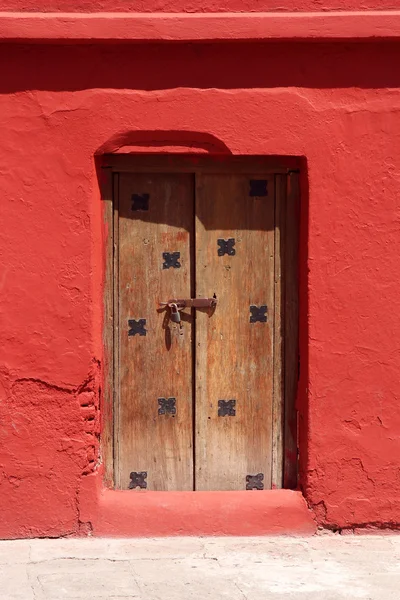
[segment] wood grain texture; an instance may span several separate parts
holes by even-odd
[[[101,193],[103,216],[104,240],[104,265],[105,263],[103,306],[104,321],[103,334],[104,355],[103,366],[103,388],[101,409],[103,425],[101,439],[101,458],[104,470],[104,482],[110,488],[113,484],[113,469],[114,465],[113,454],[114,434],[113,430],[114,418],[114,362],[113,358],[114,350],[113,334],[114,330],[114,313],[113,304],[114,282],[113,255],[113,175],[109,167],[101,171]]]
[[[165,173],[149,160],[156,172],[134,173],[111,173],[102,188],[106,228],[114,227],[115,252],[108,236],[106,247],[106,289],[114,272],[115,295],[106,290],[104,298],[105,313],[106,379],[112,379],[112,361],[115,367],[114,454],[115,483],[124,490],[129,486],[131,471],[147,471],[148,490],[192,490],[196,479],[195,490],[246,489],[246,475],[264,474],[263,487],[297,487],[297,425],[295,405],[298,375],[298,243],[299,199],[298,174],[250,174],[245,169],[247,163],[233,165],[234,174],[206,161],[193,173],[172,173],[172,166],[179,164],[174,157]],[[218,295],[218,306],[213,315],[202,309],[196,311],[196,342],[193,348],[193,318],[188,308],[183,317],[183,337],[178,326],[171,324],[165,330],[165,313],[157,313],[158,301],[174,297],[208,297]],[[112,481],[112,408],[110,404],[110,386],[106,380],[102,450],[107,484]],[[268,306],[268,323],[249,323],[251,304]],[[147,336],[128,336],[128,319],[146,318]],[[176,416],[158,414],[158,398],[177,397]],[[149,211],[132,212],[132,193],[150,193]],[[249,196],[249,179],[268,180],[268,197]],[[181,269],[162,269],[162,252],[180,252]],[[218,400],[236,400],[235,416],[218,416]],[[217,240],[235,239],[235,254],[219,256]],[[114,218],[110,207],[112,180],[114,184]],[[109,358],[113,327],[115,354]],[[112,303],[117,310],[112,324]],[[195,208],[194,177],[197,182]],[[193,460],[193,444],[195,448],[196,467]]]
[[[103,156],[103,164],[118,172],[143,173],[147,172],[176,173],[188,172],[192,174],[197,172],[242,173],[257,172],[273,174],[279,173],[286,174],[289,168],[297,168],[298,160],[294,157],[282,157],[260,156],[233,156],[201,154],[184,155],[171,153],[162,155],[158,154],[111,154]],[[168,145],[168,134],[163,132],[162,137],[164,145]],[[189,136],[191,148],[193,144],[192,133]],[[153,141],[154,132],[150,133]]]
[[[246,476],[264,473],[264,489],[271,487],[271,432],[273,385],[274,266],[274,177],[266,175],[212,174],[196,174],[196,296],[211,296],[216,292],[218,305],[213,315],[198,310],[196,316],[196,406],[195,411],[196,433],[195,444],[196,468],[195,481],[197,490],[235,490],[246,489]],[[249,179],[265,179],[268,184],[268,197],[249,196]],[[250,305],[268,305],[268,322],[250,323]],[[235,256],[218,256],[218,238],[235,238]],[[222,399],[236,399],[236,416],[218,416],[218,402]]]
[[[271,485],[273,489],[281,489],[283,484],[283,447],[284,425],[284,327],[285,320],[284,311],[284,287],[282,283],[282,270],[284,270],[285,256],[286,199],[287,181],[287,176],[278,174],[275,177],[275,239],[274,258],[275,262],[274,295],[275,318],[274,329],[274,364],[273,369],[274,373],[272,419],[272,478]]]
[[[113,343],[114,347],[113,358],[114,369],[113,374],[114,398],[114,425],[113,429],[114,433],[114,442],[113,446],[114,462],[113,474],[115,486],[119,480],[119,462],[120,456],[119,447],[121,438],[120,431],[120,406],[119,402],[120,394],[119,369],[120,339],[119,327],[120,323],[119,304],[119,204],[120,200],[119,195],[119,187],[120,173],[114,173],[112,182],[114,202],[113,207],[113,275],[114,279],[113,298],[114,325],[113,336]]]
[[[298,457],[297,432],[297,417],[296,402],[299,373],[299,304],[298,300],[299,256],[300,189],[299,184],[299,173],[291,172],[287,179],[287,196],[285,216],[286,225],[285,238],[285,300],[284,304],[285,322],[285,346],[284,359],[285,379],[284,388],[285,402],[284,445],[284,488],[295,489],[297,485]]]
[[[192,315],[185,314],[182,329],[165,318],[167,314],[158,311],[158,303],[173,297],[191,297],[191,251],[190,242],[193,226],[193,176],[186,174],[121,174],[119,184],[119,377],[118,410],[119,414],[117,487],[124,489],[129,488],[130,472],[147,472],[147,490],[193,490],[192,371]],[[149,211],[132,211],[132,194],[149,194]],[[158,398],[176,398],[176,414],[158,414]],[[128,335],[128,320],[146,319],[146,335]],[[180,268],[163,268],[163,252],[180,252]]]

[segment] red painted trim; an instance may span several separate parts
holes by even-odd
[[[269,13],[211,13],[195,14],[173,13],[33,13],[0,13],[0,41],[45,41],[50,42],[71,40],[76,41],[212,41],[235,40],[277,40],[300,39],[314,40],[325,39],[337,40],[352,39],[400,39],[400,11],[361,11],[357,12]]]
[[[279,534],[296,535],[313,535],[316,531],[316,523],[301,493],[289,490],[221,492],[176,492],[118,491],[98,488],[99,481],[96,476],[89,476],[84,480],[79,499],[81,523],[90,523],[93,535],[126,537],[190,535],[275,535]]]

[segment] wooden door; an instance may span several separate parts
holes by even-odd
[[[284,297],[281,291],[281,264],[285,253],[282,215],[287,216],[285,177],[261,172],[213,172],[199,170],[195,172],[119,173],[115,209],[115,316],[117,323],[115,366],[116,402],[115,429],[115,486],[122,489],[181,490],[256,490],[282,486],[283,440],[287,436],[282,420],[285,388],[283,356],[296,356],[297,348],[284,350]],[[216,310],[185,310],[181,312],[181,324],[171,322],[166,311],[160,309],[159,303],[174,298],[211,297],[215,294],[217,298]],[[294,371],[289,378],[292,383],[298,379]],[[293,371],[297,360],[289,359]],[[297,255],[294,250],[288,254],[293,260]]]
[[[198,312],[196,316],[196,434],[195,438],[196,458],[196,490],[237,490],[252,486],[271,488],[272,406],[273,388],[274,278],[274,178],[254,175],[220,174],[200,174],[196,181],[196,291],[199,296],[208,295],[211,291],[217,295],[218,304],[213,316]]]
[[[184,328],[165,320],[166,312],[159,310],[159,302],[174,297],[192,297],[192,261],[194,193],[194,180],[191,174],[160,174],[121,174],[119,178],[118,259],[118,296],[119,346],[117,376],[118,392],[116,443],[116,483],[119,488],[144,487],[155,490],[193,490],[192,363],[192,315],[186,314]]]

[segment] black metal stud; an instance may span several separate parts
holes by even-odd
[[[162,397],[164,398],[158,398],[158,405],[159,403],[158,414],[161,415],[170,414],[175,415],[176,413],[176,398],[172,397],[166,398]]]
[[[134,489],[138,487],[142,489],[146,489],[147,487],[147,482],[146,480],[147,476],[147,472],[131,472],[130,475],[131,482],[129,484],[129,489]]]
[[[268,196],[268,181],[266,180],[249,180],[250,189],[249,194],[250,197],[264,197]]]
[[[236,254],[236,250],[234,248],[235,244],[235,240],[234,238],[230,238],[226,240],[224,239],[218,239],[217,242],[218,246],[219,244],[218,252],[218,256],[222,256],[226,254],[230,256],[234,256]]]
[[[132,205],[131,207],[132,211],[148,211],[149,209],[149,202],[150,196],[147,192],[143,194],[132,194],[131,201],[132,201]]]
[[[236,400],[232,399],[228,400],[218,400],[218,417],[231,416],[235,416],[236,414],[235,406],[236,404]]]
[[[261,322],[267,322],[267,313],[268,309],[266,305],[262,305],[258,307],[254,305],[251,305],[250,308],[251,315],[250,316],[250,323]]]
[[[133,336],[137,335],[141,336],[145,336],[147,335],[147,331],[145,328],[146,323],[146,319],[140,319],[138,320],[128,320],[128,324],[129,328],[128,332],[128,336]]]
[[[163,256],[164,261],[163,265],[163,269],[175,268],[176,269],[181,267],[181,266],[180,262],[179,264],[180,252],[173,252],[171,253],[167,252],[163,252],[162,256]]]
[[[264,479],[264,475],[263,473],[259,473],[255,475],[247,475],[246,478],[246,490],[251,490],[253,489],[262,490],[264,489],[264,485],[263,481]]]

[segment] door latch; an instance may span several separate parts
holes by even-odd
[[[179,311],[185,308],[214,308],[217,303],[217,299],[215,293],[212,298],[205,298],[183,299],[171,299],[166,302],[159,302],[160,306],[167,306],[172,309],[175,308]]]
[[[208,298],[180,299],[171,299],[166,302],[161,302],[159,303],[161,307],[167,307],[170,311],[170,317],[171,321],[178,324],[182,327],[181,320],[180,311],[186,308],[206,308],[215,309],[217,303],[217,299],[215,293],[213,298]]]

